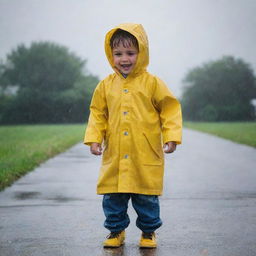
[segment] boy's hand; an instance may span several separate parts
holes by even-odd
[[[102,149],[101,144],[97,143],[92,143],[90,147],[90,150],[92,154],[97,155],[101,155],[102,153]]]
[[[167,153],[173,153],[176,149],[176,143],[171,141],[164,144],[164,152]]]

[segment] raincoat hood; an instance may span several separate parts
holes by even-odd
[[[105,40],[105,52],[108,60],[111,66],[118,75],[122,76],[120,72],[115,68],[112,54],[112,50],[110,44],[110,40],[115,31],[119,29],[124,30],[135,36],[138,42],[139,48],[139,53],[137,59],[136,64],[133,70],[129,75],[129,77],[136,75],[146,70],[147,67],[149,63],[149,62],[148,39],[145,31],[142,25],[140,24],[128,23],[124,23],[126,24],[121,24],[108,32],[106,35]]]

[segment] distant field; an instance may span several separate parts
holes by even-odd
[[[221,122],[217,123],[205,122],[185,122],[184,125],[185,127],[216,135],[217,136],[239,143],[249,145],[249,146],[256,147],[256,122]]]
[[[82,142],[85,129],[85,125],[74,124],[76,125],[29,125],[7,126],[0,126],[0,190],[9,185],[14,181],[47,159],[65,150],[74,144],[80,141]]]

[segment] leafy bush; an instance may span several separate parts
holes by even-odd
[[[255,117],[254,112],[254,108],[251,104],[251,100],[256,97],[256,90],[255,77],[252,70],[249,65],[242,60],[228,56],[216,61],[209,62],[202,66],[190,70],[183,80],[184,85],[182,97],[182,102],[184,118],[188,120],[201,121],[223,121],[246,120],[253,120]]]
[[[1,96],[6,98],[0,105],[0,123],[6,124],[29,123],[65,123],[84,122],[87,118],[90,101],[94,88],[98,82],[98,78],[88,73],[85,68],[86,61],[81,59],[71,52],[65,47],[49,42],[34,42],[29,48],[21,44],[7,56],[7,61],[0,66],[0,83],[2,90]],[[14,85],[18,88],[17,92],[7,99],[5,93],[6,89]]]

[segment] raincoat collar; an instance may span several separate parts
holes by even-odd
[[[121,29],[126,31],[130,33],[134,36],[135,36],[138,41],[139,47],[139,53],[138,55],[136,64],[132,72],[128,75],[127,79],[131,77],[137,76],[137,75],[142,73],[147,70],[146,69],[149,63],[149,58],[148,41],[146,33],[142,25],[140,24],[128,23],[124,23],[126,24],[121,24],[118,26],[112,29],[106,34],[105,41],[105,52],[108,60],[110,64],[113,69],[121,78],[125,79],[121,73],[115,68],[113,60],[112,51],[110,45],[110,40],[112,36],[117,29]]]

